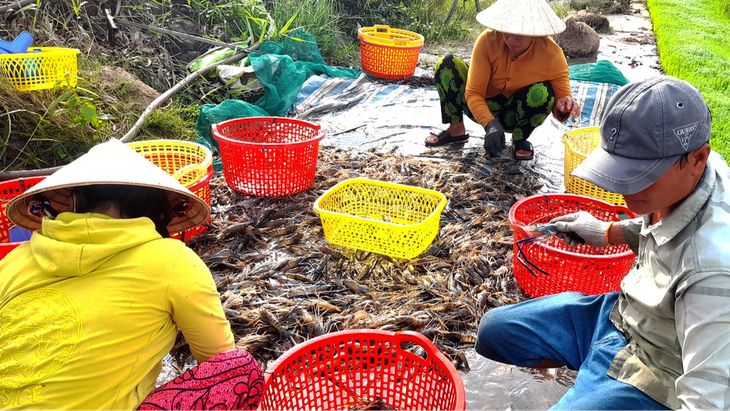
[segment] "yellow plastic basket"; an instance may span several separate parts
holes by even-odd
[[[419,34],[403,30],[394,29],[384,25],[377,25],[373,27],[367,27],[357,30],[361,48],[361,62],[363,71],[380,78],[389,79],[395,79],[411,77],[414,73],[418,62],[419,55],[424,43],[424,38]]]
[[[0,76],[5,78],[19,91],[27,91],[53,88],[60,81],[64,81],[68,74],[71,87],[77,85],[77,57],[80,51],[76,49],[45,47],[33,47],[29,53],[0,54]]]
[[[126,144],[144,156],[171,175],[175,176],[180,180],[186,173],[186,169],[193,169],[195,165],[201,166],[207,171],[212,169],[212,153],[208,148],[200,144],[191,142],[174,140],[150,140],[130,143]]]
[[[571,175],[571,172],[595,149],[600,145],[600,131],[599,127],[586,127],[570,131],[564,134],[562,138],[565,146],[564,175],[564,182],[565,188],[567,193],[582,195],[602,200],[615,205],[626,205],[622,195],[607,191],[587,181]]]
[[[210,182],[214,174],[211,151],[203,145],[191,142],[174,140],[150,140],[137,142],[127,143],[127,145],[172,176],[196,195],[206,201],[209,206],[211,203]],[[184,237],[179,233],[172,234],[172,238],[184,238],[188,239],[206,230],[206,224],[202,224],[184,232]],[[209,223],[209,218],[205,223]]]
[[[326,239],[331,243],[343,246],[377,253],[399,258],[409,259],[417,256],[428,248],[438,232],[441,212],[446,204],[446,196],[436,191],[367,179],[356,178],[341,182],[324,193],[314,204],[314,209],[321,217]]]

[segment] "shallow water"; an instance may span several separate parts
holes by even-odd
[[[566,368],[540,369],[517,367],[496,362],[482,357],[471,348],[466,354],[472,371],[466,373],[460,373],[465,386],[466,398],[466,409],[513,410],[545,410],[554,404],[561,398],[574,382],[576,373]]]

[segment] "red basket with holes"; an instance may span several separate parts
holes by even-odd
[[[210,206],[211,202],[210,191],[210,183],[214,175],[214,169],[212,159],[212,152],[206,147],[200,144],[186,141],[170,140],[149,140],[129,143],[127,145],[172,176]],[[209,217],[204,223],[182,232],[170,233],[170,237],[184,241],[189,239],[205,231],[211,219]]]
[[[230,120],[212,125],[212,133],[218,142],[225,180],[229,187],[242,193],[261,196],[277,196],[293,194],[303,191],[311,186],[315,176],[320,142],[325,136],[324,130],[318,125],[301,120],[279,117],[250,117]]]
[[[264,410],[346,410],[369,409],[426,410],[465,410],[465,392],[461,377],[451,362],[422,334],[410,331],[396,333],[378,330],[350,330],[327,334],[295,346],[279,358],[265,373],[264,394],[259,409]],[[409,345],[422,347],[425,358],[407,350]]]
[[[44,180],[47,176],[39,176],[5,181],[0,183],[0,260],[4,257],[23,242],[10,242],[9,230],[13,225],[7,217],[5,211],[8,202],[18,195],[22,194],[29,189]]]
[[[510,208],[509,223],[514,232],[513,260],[514,276],[521,288],[533,298],[562,292],[573,291],[589,294],[600,294],[619,290],[621,281],[633,265],[635,256],[628,245],[612,245],[601,248],[582,244],[570,249],[561,239],[551,235],[539,239],[527,230],[528,225],[544,224],[556,217],[580,211],[587,211],[602,221],[619,221],[623,218],[633,218],[637,216],[624,206],[615,205],[586,196],[567,194],[540,194],[525,198],[517,202]]]

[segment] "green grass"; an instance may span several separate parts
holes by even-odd
[[[664,72],[668,75],[683,79],[691,83],[700,90],[712,113],[713,120],[711,142],[713,149],[723,155],[726,160],[730,160],[730,76],[727,71],[730,66],[730,48],[728,41],[730,37],[730,18],[727,0],[648,0],[648,7],[657,41],[659,56]]]
[[[329,60],[335,58],[346,62],[355,61],[355,57],[359,57],[355,42],[356,38],[346,36],[340,25],[340,18],[337,13],[335,0],[302,1],[298,0],[277,0],[272,16],[279,26],[284,27],[288,21],[292,20],[288,28],[289,32],[297,28],[303,28],[317,39],[318,47],[325,58]],[[282,41],[280,37],[273,40]]]

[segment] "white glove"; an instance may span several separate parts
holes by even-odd
[[[581,238],[586,244],[598,247],[603,247],[607,245],[606,238],[606,233],[612,223],[599,220],[591,214],[585,211],[579,212],[558,217],[551,220],[558,232],[557,236],[563,240],[571,249],[580,243]]]

